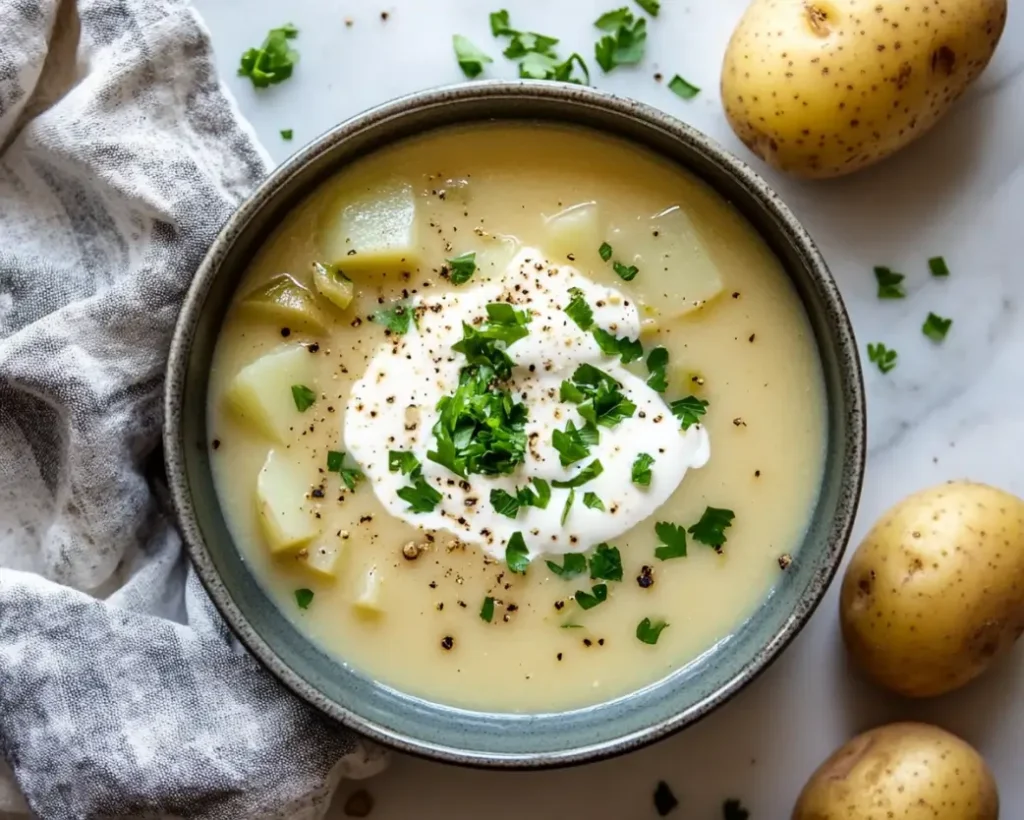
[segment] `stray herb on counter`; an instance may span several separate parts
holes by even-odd
[[[354,491],[356,484],[360,481],[364,479],[364,475],[358,467],[344,467],[345,453],[337,451],[329,451],[327,457],[327,468],[328,472],[334,472],[338,473],[342,481],[349,490]]]
[[[283,140],[289,141],[293,139],[293,129],[283,129],[280,131],[280,135]]]
[[[892,299],[905,298],[906,294],[903,287],[902,283],[905,278],[904,274],[896,273],[887,267],[881,266],[875,266],[874,271],[878,286],[877,296],[881,299]]]
[[[413,314],[406,303],[398,302],[390,306],[381,308],[371,315],[371,320],[376,323],[382,325],[390,332],[403,335],[409,331],[412,322]]]
[[[489,15],[490,25],[493,37],[509,37],[510,41],[503,54],[507,59],[519,60],[519,77],[528,79],[551,80],[581,84],[590,84],[589,70],[583,58],[578,53],[572,53],[565,61],[560,60],[554,49],[559,39],[531,32],[524,32],[511,28],[508,10],[500,10]],[[582,79],[575,76],[574,71],[578,67],[583,75]]]
[[[583,503],[585,507],[592,509],[596,509],[603,512],[605,509],[604,503],[596,493],[588,491],[584,495]]]
[[[291,47],[288,41],[298,36],[298,29],[292,23],[270,30],[261,46],[257,48],[251,48],[243,53],[237,75],[249,77],[255,88],[264,88],[287,80],[292,74],[299,57],[298,52]]]
[[[940,256],[941,257],[934,257],[928,260],[928,263],[931,274],[936,277],[948,277],[950,273],[948,266],[944,258]]]
[[[616,261],[613,264],[613,270],[619,277],[625,281],[632,281],[638,273],[638,268],[634,265],[627,266],[620,262]]]
[[[661,620],[652,622],[649,618],[644,618],[638,625],[636,631],[636,637],[642,642],[650,645],[654,645],[658,642],[661,632],[669,626],[665,621]]]
[[[709,402],[691,395],[670,403],[671,412],[681,421],[681,430],[686,430],[695,424],[700,423],[701,418],[705,415]]]
[[[640,453],[636,458],[632,466],[632,472],[631,476],[632,482],[640,486],[649,486],[652,478],[652,472],[651,467],[656,459],[646,453]]]
[[[617,547],[602,543],[596,547],[589,563],[591,580],[622,581],[623,571],[620,553]]]
[[[653,17],[657,17],[660,10],[660,0],[635,0],[638,6]]]
[[[599,255],[602,260],[606,262],[610,260],[613,252],[612,246],[608,242],[603,242],[599,248]]]
[[[519,574],[525,574],[529,563],[528,551],[522,533],[517,530],[509,539],[506,546],[505,558],[507,566],[512,573]]]
[[[568,553],[563,556],[563,563],[561,566],[549,560],[545,562],[550,570],[560,577],[566,579],[574,577],[586,572],[587,568],[587,559],[583,554],[577,553]]]
[[[495,602],[493,597],[487,596],[484,600],[480,613],[481,619],[489,623],[493,621],[494,614]]]
[[[886,374],[896,367],[898,354],[895,350],[891,350],[886,347],[884,343],[869,343],[867,347],[868,355],[869,360],[877,365],[879,370],[884,374]]]
[[[721,547],[726,541],[725,530],[731,526],[735,515],[732,510],[715,508],[708,506],[697,523],[691,526],[688,531],[695,540],[706,545],[713,547],[716,551],[721,552]]]
[[[570,289],[571,300],[565,308],[565,312],[581,330],[586,331],[591,329],[593,325],[593,311],[586,301],[582,290],[574,287]]]
[[[634,65],[640,62],[644,55],[647,35],[646,28],[646,19],[642,17],[636,18],[628,8],[625,7],[604,13],[595,22],[596,27],[607,33],[595,45],[595,59],[605,73],[609,72],[619,65]]]
[[[954,320],[941,317],[931,312],[930,312],[922,327],[923,334],[933,341],[940,342],[944,340]]]
[[[603,466],[599,460],[595,459],[575,476],[571,479],[564,481],[555,480],[551,482],[553,487],[563,489],[563,488],[574,489],[580,487],[599,476],[603,473]]]
[[[668,82],[668,88],[679,97],[685,100],[689,100],[694,98],[700,93],[701,89],[689,82],[677,74]]]
[[[662,347],[655,347],[648,355],[646,365],[650,375],[647,381],[647,385],[657,392],[662,393],[667,389],[667,376],[666,372],[669,359],[669,354],[666,348]]]
[[[312,406],[316,399],[315,393],[309,388],[303,385],[292,385],[291,390],[294,402],[296,407],[299,412],[304,412]]]
[[[299,608],[304,610],[308,608],[314,597],[314,592],[307,588],[303,588],[295,590],[294,595],[297,604]]]
[[[665,781],[660,781],[657,785],[654,794],[654,806],[659,817],[665,817],[676,808],[679,804],[678,800]]]
[[[410,505],[410,511],[417,513],[432,512],[442,499],[442,493],[433,487],[420,475],[415,478],[413,485],[399,489],[396,494]]]
[[[493,62],[492,58],[484,52],[463,35],[455,34],[453,38],[453,46],[457,61],[465,76],[469,78],[474,78],[480,75],[484,69],[484,65]]]
[[[582,609],[587,610],[595,607],[606,600],[608,589],[606,584],[599,584],[592,587],[589,593],[581,590],[576,592],[574,597],[577,603]]]
[[[726,799],[723,804],[723,820],[749,820],[750,814],[742,805],[738,799]]]
[[[656,522],[655,531],[662,545],[655,548],[655,557],[663,561],[681,557],[686,557],[687,553],[686,533],[683,527],[669,522]]]
[[[450,282],[454,285],[461,285],[467,282],[472,277],[476,270],[475,252],[467,252],[453,258],[446,260],[449,271]]]

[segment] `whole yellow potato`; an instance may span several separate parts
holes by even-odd
[[[970,745],[938,727],[915,723],[897,723],[875,729],[858,736],[839,749],[818,768],[801,792],[792,815],[793,820],[999,820],[999,802],[996,784],[983,759]]]
[[[1024,630],[1024,501],[997,488],[969,482],[951,482],[912,495],[893,507],[878,521],[859,546],[846,571],[841,589],[840,614],[843,637],[853,658],[874,681],[909,697],[928,697],[955,690],[983,672],[995,658],[1009,649]]]
[[[722,76],[722,98],[727,116],[738,137],[757,155],[779,169],[802,176],[824,178],[853,172],[883,159],[928,131],[987,65],[1002,34],[1007,14],[1007,0],[753,0],[733,35],[726,53]]]

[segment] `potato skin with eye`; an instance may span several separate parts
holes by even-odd
[[[985,671],[994,659],[1008,651],[1024,630],[1024,500],[988,485],[966,482],[949,482],[912,495],[888,511],[866,536],[851,560],[843,580],[840,602],[841,631],[851,656],[872,680],[907,697],[928,697],[956,690]]]
[[[874,820],[884,818],[903,820],[999,820],[999,802],[996,784],[983,759],[971,746],[957,737],[935,726],[915,723],[897,723],[871,730],[853,739],[834,753],[812,776],[800,794],[791,820]]]
[[[722,77],[722,98],[728,120],[739,138],[756,154],[778,169],[809,178],[835,177],[861,169],[887,157],[929,130],[986,67],[1001,37],[1007,14],[1007,0],[753,0],[733,35],[725,56]]]

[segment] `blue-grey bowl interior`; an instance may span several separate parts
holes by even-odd
[[[864,396],[856,345],[839,293],[816,247],[785,206],[755,173],[700,133],[653,108],[586,88],[541,82],[488,82],[467,84],[409,96],[373,109],[329,131],[281,166],[229,220],[199,270],[183,308],[173,342],[167,378],[165,447],[172,495],[193,562],[221,613],[249,649],[294,692],[336,719],[379,741],[405,750],[459,763],[505,767],[549,766],[586,761],[632,749],[695,722],[752,680],[796,635],[822,597],[842,557],[857,506],[863,470],[865,433]],[[714,187],[758,229],[787,269],[805,305],[819,348],[827,388],[828,434],[824,482],[803,544],[769,597],[729,639],[670,677],[617,700],[569,712],[523,715],[472,712],[426,702],[383,685],[325,653],[283,616],[240,557],[219,510],[206,447],[207,380],[216,338],[232,294],[254,252],[292,206],[343,165],[396,140],[448,125],[499,119],[534,120],[573,124],[622,137],[678,163]]]

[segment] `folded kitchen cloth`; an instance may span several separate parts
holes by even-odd
[[[286,818],[320,818],[340,777],[368,775],[382,767],[383,754],[327,720],[294,697],[242,649],[226,629],[188,565],[163,497],[160,453],[161,397],[168,344],[180,302],[209,243],[232,209],[267,172],[267,159],[216,78],[208,36],[187,4],[166,0],[3,0],[0,4],[0,748],[31,811],[41,818]],[[13,811],[11,784],[0,783],[0,814]]]

